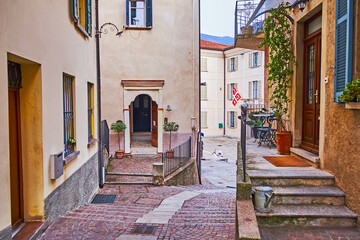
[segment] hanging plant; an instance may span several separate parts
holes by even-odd
[[[287,16],[289,3],[281,3],[278,8],[270,10],[269,15],[265,20],[264,27],[265,36],[260,46],[261,47],[265,45],[269,48],[269,55],[270,61],[265,67],[269,69],[268,85],[273,91],[270,99],[273,103],[272,107],[278,119],[278,131],[282,132],[287,130],[285,122],[289,117],[289,104],[291,100],[288,95],[288,91],[291,87],[291,77],[294,71],[293,67],[296,61],[291,39],[292,37],[292,29],[290,21]]]

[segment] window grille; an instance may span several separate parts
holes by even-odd
[[[74,152],[74,146],[70,141],[70,139],[74,138],[74,118],[73,97],[73,81],[72,77],[69,76],[64,74],[63,77],[63,102],[64,124],[64,156],[66,156],[73,152]]]
[[[93,105],[94,107],[93,90],[93,85],[92,83],[88,83],[88,139],[89,143],[92,139],[94,139],[93,131],[94,127],[93,122],[94,116],[94,112]]]
[[[9,61],[8,62],[8,87],[11,88],[20,88],[22,87],[21,82],[22,78],[21,71],[21,66],[20,64]]]

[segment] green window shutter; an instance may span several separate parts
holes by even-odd
[[[129,20],[130,12],[129,14],[130,8],[129,10],[130,6],[129,8],[130,3],[129,5],[129,0],[126,0],[126,25],[129,26]]]
[[[353,28],[352,30],[353,14],[353,0],[337,0],[336,11],[336,30],[335,53],[335,68],[334,91],[334,101],[338,102],[338,97],[343,91],[345,89],[346,83],[351,82],[352,58],[352,36]]]
[[[74,22],[78,22],[79,18],[79,0],[70,0],[70,10],[71,16]]]
[[[91,5],[92,0],[86,0],[86,30],[90,37],[91,35],[92,37],[92,3]]]
[[[153,22],[152,15],[152,0],[146,0],[146,27],[152,27],[153,23],[151,22]]]

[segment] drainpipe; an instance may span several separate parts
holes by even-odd
[[[104,184],[104,169],[102,155],[102,149],[101,128],[101,83],[100,62],[100,46],[99,19],[99,0],[95,0],[96,21],[96,54],[97,76],[97,96],[98,102],[97,106],[98,110],[98,163],[99,183],[99,187],[103,188]]]
[[[201,14],[200,8],[201,10],[201,0],[198,0],[198,9],[199,27],[198,25],[199,31],[199,123],[200,141],[201,139]],[[198,156],[198,168],[199,182],[201,185],[201,156],[200,149],[202,152],[203,147],[202,140],[200,145],[199,143]]]
[[[224,59],[223,69],[224,73],[223,80],[224,78],[223,83],[224,94],[223,101],[223,110],[224,108],[223,115],[223,134],[225,137],[226,133],[226,65],[225,50],[223,50],[223,61]]]

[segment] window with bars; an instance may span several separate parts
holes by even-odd
[[[73,79],[70,75],[63,74],[63,103],[64,125],[64,155],[65,157],[73,152],[74,152],[75,142],[74,143],[75,138],[74,131],[74,104],[73,100],[74,98],[73,83]]]
[[[94,139],[94,86],[92,83],[88,83],[87,89],[88,99],[88,140],[89,142]]]
[[[234,111],[230,111],[230,127],[233,127],[231,128],[235,127],[235,112]]]

